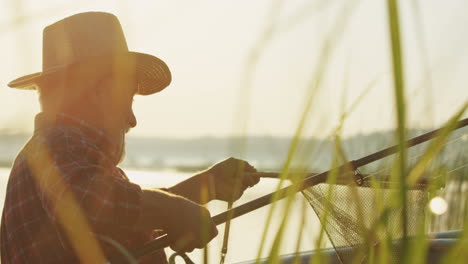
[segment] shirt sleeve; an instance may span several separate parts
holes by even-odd
[[[137,184],[131,183],[122,171],[116,167],[112,168],[107,168],[96,165],[84,164],[74,162],[67,165],[59,165],[51,169],[48,176],[56,181],[49,184],[48,194],[42,194],[42,201],[49,217],[56,222],[55,212],[58,200],[63,199],[66,192],[71,192],[74,199],[81,209],[81,213],[85,215],[95,232],[114,237],[127,236],[134,231],[135,224],[140,216],[142,208],[142,190]],[[51,174],[58,174],[58,178],[54,176]]]

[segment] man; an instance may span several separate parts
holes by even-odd
[[[161,230],[167,233],[173,242],[171,246],[175,251],[186,252],[203,247],[218,233],[208,211],[199,204],[215,199],[226,201],[236,201],[246,188],[259,182],[258,177],[243,172],[255,172],[254,168],[246,162],[232,158],[219,163],[199,174],[170,188],[162,190],[143,190],[137,185],[130,182],[123,171],[117,167],[124,153],[124,135],[138,123],[132,109],[133,95],[147,95],[159,92],[169,85],[171,78],[170,71],[164,62],[154,56],[129,51],[120,25],[116,17],[110,14],[98,12],[89,12],[71,16],[46,27],[43,33],[43,72],[29,75],[12,81],[9,86],[16,88],[38,90],[42,112],[36,116],[34,134],[16,158],[9,180],[1,225],[1,263],[101,263],[118,253],[128,258],[128,249],[137,247],[155,237],[154,230]],[[166,263],[164,251],[138,260],[139,262]]]

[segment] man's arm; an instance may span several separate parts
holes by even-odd
[[[214,176],[213,174],[207,171],[204,171],[167,189],[168,192],[182,196],[196,203],[201,204],[206,204],[212,200],[216,199],[216,190]]]
[[[141,199],[141,212],[140,216],[135,225],[135,228],[140,231],[144,231],[145,232],[158,229],[162,229],[167,230],[168,227],[173,217],[174,209],[176,209],[180,199],[178,196],[161,191],[155,190],[142,190]]]
[[[213,238],[218,234],[216,226],[212,220],[209,211],[205,208],[185,198],[162,191],[158,190],[143,190],[142,195],[142,211],[138,220],[135,226],[136,229],[142,231],[149,231],[157,229],[163,229],[174,243],[170,245],[172,249],[179,252],[189,252],[196,248],[202,248]]]
[[[197,203],[203,204],[215,199],[225,201],[234,201],[240,198],[246,188],[253,186],[259,182],[259,177],[249,173],[257,172],[255,168],[245,161],[233,158],[229,158],[212,166],[208,169],[166,190],[170,192],[187,198]]]

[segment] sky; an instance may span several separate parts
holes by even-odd
[[[8,88],[6,83],[20,76],[41,71],[42,55],[42,28],[69,15],[86,11],[106,11],[117,15],[123,27],[130,50],[152,54],[164,60],[170,68],[173,76],[173,83],[163,92],[149,96],[137,96],[133,107],[139,124],[130,132],[130,136],[188,138],[209,136],[222,137],[235,135],[290,136],[295,134],[307,100],[311,97],[313,106],[308,115],[303,136],[324,137],[338,124],[341,113],[349,113],[342,131],[345,136],[390,129],[395,126],[394,99],[386,5],[385,0],[292,0],[284,1],[262,0],[201,0],[69,1],[47,0],[0,0],[0,73],[0,131],[32,133],[34,115],[39,111],[36,93]],[[426,128],[439,126],[456,112],[468,99],[468,15],[468,2],[464,0],[427,0],[423,1],[400,1],[400,6],[408,115],[408,126]],[[319,63],[326,49],[330,55],[326,64]],[[351,104],[362,96],[353,111],[349,111]],[[315,74],[321,67],[325,69],[321,79]],[[340,21],[344,21],[341,30],[333,30]],[[351,8],[342,11],[349,2]]]

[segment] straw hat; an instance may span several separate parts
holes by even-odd
[[[138,85],[137,94],[148,95],[161,91],[171,83],[171,73],[166,64],[160,59],[151,55],[129,51],[120,23],[115,15],[99,12],[85,12],[68,17],[46,27],[43,31],[43,59],[42,72],[27,75],[11,81],[8,85],[13,88],[32,90],[38,89],[36,83],[40,80],[58,75],[66,68],[83,61],[93,60],[97,62],[108,61],[112,67],[120,67],[126,69],[133,68]]]

